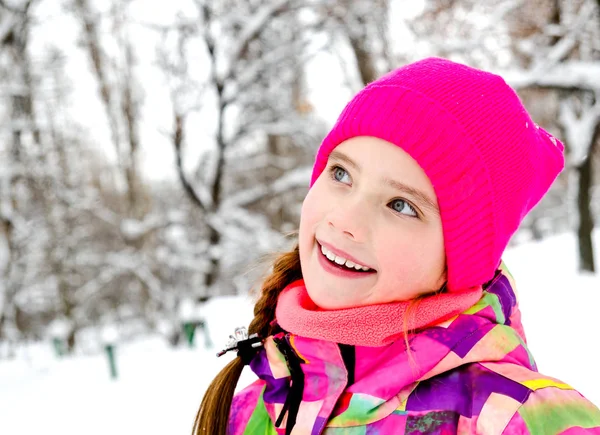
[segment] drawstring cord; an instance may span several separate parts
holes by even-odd
[[[280,427],[286,414],[288,416],[286,424],[285,434],[290,435],[295,425],[303,395],[305,380],[301,365],[304,361],[298,356],[289,342],[289,335],[284,335],[282,331],[275,334],[273,339],[278,349],[285,357],[291,377],[291,384],[283,407],[275,423],[275,427]],[[216,355],[221,356],[230,351],[237,351],[238,355],[245,364],[249,364],[257,353],[259,348],[263,346],[262,339],[256,334],[248,335],[248,331],[245,327],[235,328],[235,335],[231,335],[228,343],[224,349]]]
[[[300,405],[302,400],[304,388],[304,373],[300,365],[305,362],[297,355],[288,341],[288,335],[281,338],[274,338],[274,342],[279,350],[284,356],[287,362],[291,377],[291,385],[289,390],[283,407],[275,423],[275,427],[280,427],[286,414],[288,415],[286,426],[285,434],[290,435],[296,421]]]

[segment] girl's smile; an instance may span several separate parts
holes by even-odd
[[[367,265],[360,260],[356,259],[349,254],[336,248],[329,244],[324,242],[317,239],[318,245],[320,246],[322,254],[330,260],[340,265],[346,266],[349,268],[354,268],[358,271],[374,271],[374,268]]]
[[[343,278],[360,279],[368,277],[376,272],[375,270],[366,266],[362,266],[359,262],[348,260],[349,255],[343,253],[343,257],[335,254],[323,245],[317,242],[316,249],[320,247],[321,255],[317,254],[320,263],[324,270],[336,276]]]

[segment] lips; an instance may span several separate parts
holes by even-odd
[[[355,270],[361,272],[369,271],[370,268],[354,262],[343,257],[337,255],[330,250],[325,247],[326,246],[321,245],[321,252],[324,256],[328,258],[328,260],[340,266],[348,268],[350,270]]]
[[[354,257],[350,254],[343,251],[332,245],[327,242],[322,241],[318,239],[316,239],[319,248],[324,247],[328,251],[335,255],[353,263],[360,265],[369,269],[375,269],[364,262]]]
[[[318,256],[319,262],[326,271],[338,276],[350,278],[356,278],[368,276],[376,272],[374,269],[356,262],[352,257],[342,251],[336,249],[325,243],[321,244],[318,240],[316,254]],[[335,257],[332,261],[329,257]]]

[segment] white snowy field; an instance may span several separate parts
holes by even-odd
[[[215,358],[216,349],[204,350],[200,339],[195,349],[171,349],[159,337],[151,337],[119,346],[117,350],[119,380],[110,381],[107,359],[102,355],[81,355],[59,360],[53,356],[49,343],[40,343],[20,349],[14,360],[0,360],[0,435],[60,434],[65,435],[143,434],[147,435],[190,434],[193,418],[203,392],[213,376],[231,357]],[[566,234],[543,241],[519,246],[508,251],[504,259],[517,280],[525,328],[530,346],[543,373],[559,378],[577,388],[594,403],[600,404],[600,358],[598,309],[600,305],[600,275],[582,276],[576,273],[575,241],[572,235]],[[213,341],[219,344],[224,342],[235,326],[247,324],[251,318],[252,308],[250,299],[239,297],[214,300],[206,311]],[[241,386],[252,380],[252,373],[244,373]],[[596,252],[600,253],[600,232],[596,232]]]

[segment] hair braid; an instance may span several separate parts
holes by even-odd
[[[241,358],[237,357],[221,370],[209,386],[203,398],[195,419],[192,431],[193,435],[207,434],[214,435],[226,435],[231,404],[237,383],[242,372],[244,365]],[[293,250],[280,255],[273,263],[273,272],[263,281],[260,297],[254,307],[254,318],[249,326],[249,332],[259,334],[262,338],[271,335],[271,324],[275,317],[275,310],[279,294],[290,283],[302,277],[298,245]]]
[[[271,329],[270,324],[275,318],[275,309],[277,304],[277,300],[282,290],[290,283],[302,277],[300,266],[299,253],[298,245],[291,251],[283,254],[276,259],[273,265],[273,272],[264,280],[262,288],[261,295],[254,308],[254,318],[249,327],[249,332],[258,334],[259,336],[264,337],[271,335]]]

